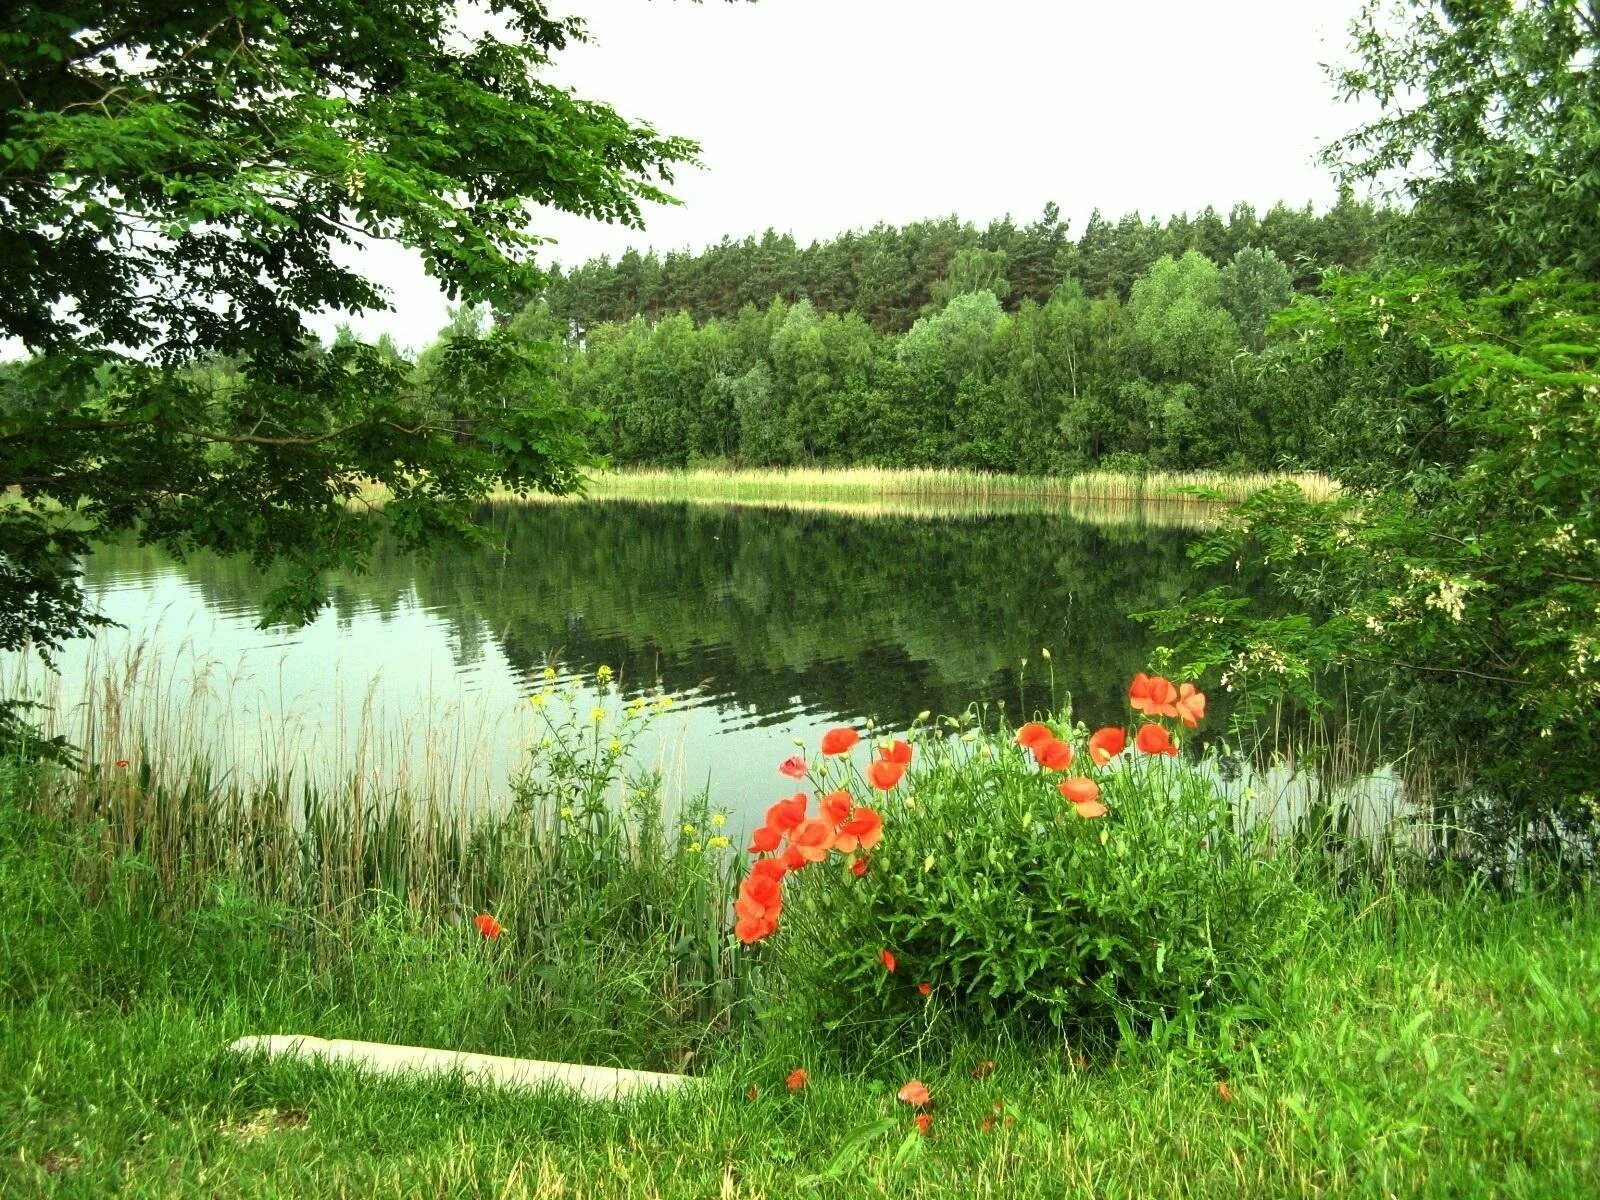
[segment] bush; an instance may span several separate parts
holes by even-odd
[[[980,730],[970,719],[913,728],[910,743],[888,743],[919,761],[903,782],[879,790],[847,758],[826,756],[809,770],[824,796],[822,825],[834,796],[847,792],[858,815],[870,787],[884,795],[881,844],[849,847],[844,862],[821,862],[790,882],[771,916],[782,931],[772,940],[797,1018],[843,1032],[926,1011],[970,1028],[1005,1021],[1050,1026],[1073,1038],[1094,1037],[1178,1012],[1197,1012],[1250,994],[1266,968],[1292,945],[1308,914],[1308,902],[1283,865],[1254,851],[1206,769],[1156,748],[1171,730],[1153,719],[1139,739],[1120,729],[1100,731],[1103,765],[1096,765],[1084,725],[1031,723],[1016,733]],[[789,847],[768,861],[799,871],[795,845],[817,840],[803,825],[789,831]],[[748,918],[763,887],[746,883],[741,918]],[[741,938],[757,941],[776,931],[740,922]],[[784,823],[776,805],[767,829]]]

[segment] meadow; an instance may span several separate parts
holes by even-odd
[[[909,730],[910,773],[864,784],[855,759],[896,753],[888,740],[830,757],[809,749],[807,783],[882,809],[883,842],[804,868],[770,936],[734,938],[732,901],[749,896],[745,838],[705,794],[667,810],[657,777],[630,766],[627,743],[568,730],[553,758],[518,781],[516,806],[489,818],[443,804],[361,804],[346,793],[232,791],[219,772],[162,783],[133,761],[76,774],[6,765],[0,814],[0,1076],[0,1195],[335,1195],[742,1196],[1579,1195],[1600,1171],[1592,1092],[1600,1070],[1600,915],[1592,893],[1528,873],[1509,889],[1405,850],[1241,829],[1185,760],[1130,749],[1091,769],[1082,726],[1051,718],[1110,811],[1068,804],[1008,729],[959,716]],[[293,1031],[689,1073],[689,1090],[615,1106],[433,1082],[385,1082],[311,1064],[238,1062],[222,1049],[236,1035]],[[1081,957],[1039,969],[1091,977],[1065,1009],[1047,987],[1007,991],[1022,928],[1005,896],[1025,897],[1050,884],[1054,900],[1028,908],[1028,925],[1061,915],[1038,942]],[[997,933],[969,930],[978,957],[943,956],[939,905],[1001,914]],[[1142,929],[1169,949],[1151,973],[1143,940],[1079,946],[1088,901],[1096,930]],[[898,930],[899,972],[884,974],[877,943],[851,939],[863,919]],[[1001,893],[998,909],[964,888],[986,879]],[[896,1094],[915,1078],[930,1096],[915,1108]],[[492,939],[476,926],[481,912],[504,926]]]

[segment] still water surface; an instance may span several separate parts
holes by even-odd
[[[710,506],[600,502],[488,507],[481,515],[499,548],[421,560],[380,552],[370,574],[335,579],[333,605],[305,629],[258,629],[257,604],[269,582],[240,562],[199,555],[181,564],[132,544],[103,547],[86,564],[86,583],[99,608],[122,626],[65,652],[56,681],[11,662],[9,673],[51,693],[69,734],[116,713],[95,752],[106,762],[198,743],[242,782],[285,769],[304,780],[365,776],[492,802],[541,734],[529,700],[554,668],[560,700],[544,713],[616,711],[635,695],[675,697],[640,749],[679,786],[711,785],[718,800],[743,811],[766,805],[785,788],[775,764],[834,723],[874,721],[901,728],[921,710],[954,713],[975,702],[1004,702],[1010,718],[1068,695],[1091,724],[1123,719],[1127,677],[1145,664],[1153,636],[1129,614],[1166,605],[1202,583],[1184,554],[1193,532],[1133,520],[1095,525],[1053,512],[925,518]],[[602,689],[593,675],[604,663],[618,682]]]

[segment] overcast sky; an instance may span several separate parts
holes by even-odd
[[[806,242],[849,229],[955,213],[980,225],[1008,212],[1024,223],[1054,199],[1077,236],[1094,207],[1111,217],[1136,208],[1147,216],[1248,201],[1263,210],[1275,201],[1332,203],[1334,184],[1314,158],[1319,145],[1356,123],[1360,113],[1338,102],[1321,65],[1345,57],[1346,27],[1360,0],[986,0],[762,0],[754,5],[674,0],[569,0],[586,19],[593,41],[559,57],[555,77],[584,97],[608,101],[625,116],[700,142],[704,169],[682,172],[673,190],[683,205],[650,208],[643,232],[552,214],[538,228],[558,241],[540,259],[571,264],[628,247],[692,248],[774,227]],[[446,319],[445,300],[409,254],[385,245],[361,256],[368,274],[391,289],[395,312],[369,314],[354,324],[365,337],[387,332],[413,349],[427,343]]]

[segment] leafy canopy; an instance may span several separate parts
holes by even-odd
[[[540,79],[555,52],[584,36],[580,21],[554,16],[538,0],[236,0],[200,7],[132,0],[13,5],[0,24],[0,253],[8,278],[0,296],[0,333],[30,353],[0,378],[0,485],[25,498],[0,510],[0,647],[51,646],[92,626],[72,565],[91,539],[131,528],[178,555],[200,547],[289,563],[289,582],[268,600],[267,617],[307,618],[323,600],[322,571],[360,564],[384,525],[410,547],[474,535],[469,510],[493,487],[571,489],[592,459],[585,442],[591,416],[551,389],[544,348],[501,333],[455,338],[430,366],[428,395],[412,390],[403,360],[350,341],[322,350],[306,324],[318,312],[381,309],[390,299],[359,273],[361,250],[380,239],[413,249],[450,295],[464,303],[507,303],[537,286],[535,216],[544,207],[632,225],[695,148]],[[351,510],[363,482],[382,483],[394,498],[376,517]]]

